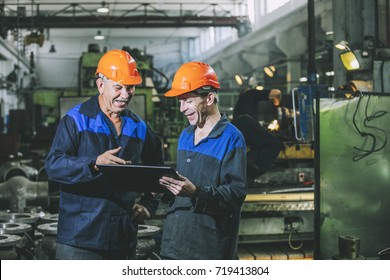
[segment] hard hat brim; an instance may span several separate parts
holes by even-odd
[[[191,90],[176,89],[172,89],[170,90],[163,95],[166,97],[174,97],[193,91]]]
[[[142,78],[140,77],[130,77],[125,79],[119,80],[117,82],[118,84],[122,84],[127,86],[128,85],[137,85],[142,83]]]
[[[129,85],[137,85],[142,83],[142,78],[140,77],[129,77],[125,79],[120,79],[114,82],[116,82],[116,83],[128,86]],[[98,75],[99,73],[100,72],[96,71],[95,75]]]
[[[168,91],[163,95],[166,97],[175,97],[183,94],[192,92],[196,92],[198,88],[194,89],[196,90],[192,89],[172,89]],[[218,90],[220,88],[219,84],[215,84],[216,85],[214,88],[214,85],[212,87],[215,89],[213,90]]]

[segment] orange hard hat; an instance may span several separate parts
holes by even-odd
[[[170,97],[178,96],[195,90],[205,86],[211,86],[219,90],[220,86],[217,76],[215,72],[210,65],[202,62],[189,62],[183,64],[177,71],[174,77],[172,85],[172,89],[165,93],[165,96]]]
[[[109,79],[119,84],[128,85],[136,85],[141,83],[142,79],[139,74],[136,68],[136,62],[128,52],[121,50],[111,50],[104,54],[101,58],[98,64],[96,71],[96,75],[100,73]]]

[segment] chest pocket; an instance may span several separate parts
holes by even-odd
[[[207,156],[201,156],[196,162],[197,166],[199,163],[199,171],[196,175],[194,179],[197,183],[197,184],[205,186],[215,186],[219,185],[219,181],[220,167],[219,161],[215,158]]]
[[[143,141],[140,139],[131,138],[125,143],[124,144],[122,140],[119,144],[121,145],[122,149],[120,155],[120,157],[126,160],[130,160],[133,164],[141,164],[141,152],[143,148]]]
[[[78,150],[76,154],[81,154],[92,157],[99,155],[108,149],[114,148],[112,143],[110,141],[109,136],[103,133],[95,133],[88,131],[82,134],[81,133],[80,143],[78,146]]]

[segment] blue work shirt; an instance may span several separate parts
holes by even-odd
[[[111,149],[122,147],[117,156],[133,164],[156,165],[163,165],[163,160],[161,143],[148,126],[135,114],[126,109],[122,116],[122,131],[119,136],[112,130],[99,106],[97,94],[85,102],[74,107],[61,119],[45,163],[45,168],[49,179],[60,184],[59,217],[57,235],[59,243],[85,248],[104,250],[126,250],[136,245],[137,225],[130,217],[137,193],[120,190],[110,181],[103,178],[102,174],[94,169],[95,162],[98,156]],[[141,198],[139,203],[143,205],[153,214],[157,208],[158,200],[151,194],[144,194]]]
[[[178,172],[189,179],[197,188],[195,198],[181,197],[177,196],[170,203],[164,223],[161,248],[161,255],[166,258],[175,259],[236,259],[237,242],[241,208],[247,193],[246,180],[246,150],[245,141],[240,131],[230,123],[226,116],[222,117],[207,137],[201,140],[198,144],[194,145],[194,133],[197,126],[190,126],[183,131],[179,137],[177,159],[177,167]]]

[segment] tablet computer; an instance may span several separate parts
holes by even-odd
[[[166,188],[162,187],[159,183],[159,179],[164,176],[170,177],[174,178],[179,179],[179,178],[174,168],[171,167],[161,166],[127,165],[97,165],[99,169],[102,173],[104,178],[112,183],[114,187],[120,190],[127,191],[131,191],[145,193],[145,192],[166,193],[170,193]]]

